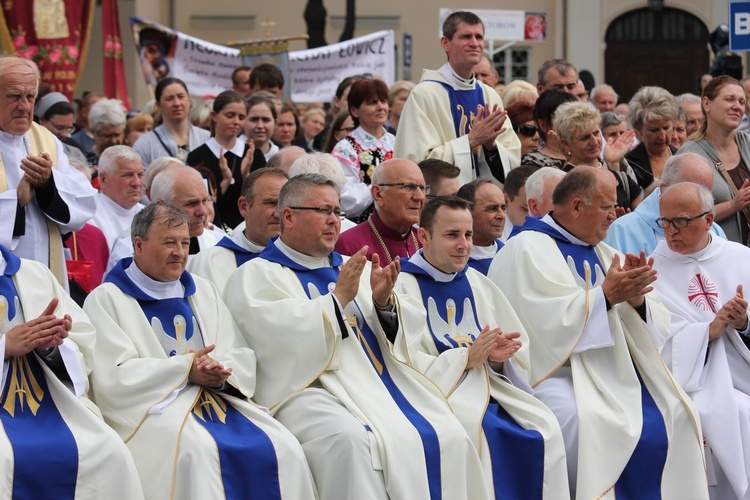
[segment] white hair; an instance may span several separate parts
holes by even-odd
[[[709,170],[713,170],[712,164],[702,156],[696,153],[688,152],[670,156],[664,166],[661,178],[661,182],[669,186],[685,181],[684,176],[686,168],[697,162],[705,164]]]
[[[340,193],[342,188],[346,181],[341,164],[331,154],[318,152],[307,154],[299,158],[293,162],[289,170],[289,178],[305,173],[313,173],[320,174],[334,182],[336,191]]]
[[[89,126],[92,131],[98,132],[101,126],[112,125],[120,125],[125,126],[127,119],[126,115],[123,109],[123,105],[120,100],[103,98],[99,100],[91,107],[88,118],[89,122]]]
[[[685,93],[675,97],[679,104],[693,102],[697,103],[701,103],[701,97],[697,95],[690,93]]]
[[[179,166],[185,166],[184,162],[174,157],[165,156],[154,159],[148,166],[145,171],[144,178],[144,187],[150,187],[155,177],[160,173],[169,165],[174,163]]]
[[[99,159],[98,166],[98,170],[107,174],[111,174],[118,168],[118,160],[122,159],[128,162],[143,162],[138,152],[129,146],[121,145],[116,145],[108,148],[104,151]]]
[[[592,88],[590,95],[590,99],[595,102],[596,95],[601,92],[605,90],[611,92],[614,96],[616,102],[619,97],[612,86],[607,84],[601,84]]]
[[[200,173],[192,167],[184,166],[177,166],[179,167],[169,168],[156,175],[151,186],[151,197],[152,201],[160,200],[166,203],[172,203],[175,197],[175,186],[178,179],[187,176],[194,176],[203,183],[203,179]]]
[[[525,183],[525,189],[527,201],[531,199],[541,200],[544,194],[544,185],[546,179],[558,179],[563,177],[567,174],[563,171],[552,167],[543,167],[538,170],[528,177]]]

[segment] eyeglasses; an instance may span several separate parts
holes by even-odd
[[[328,207],[311,207],[291,206],[290,209],[299,210],[306,210],[313,211],[326,217],[330,217],[332,213],[338,218],[342,220],[346,218],[346,213],[339,209],[335,209]]]
[[[69,134],[74,132],[75,128],[73,127],[69,127],[61,125],[57,125],[53,123],[50,122],[56,131],[60,133],[65,132]]]
[[[538,130],[536,126],[527,124],[514,127],[515,132],[524,136],[529,137],[533,137],[537,134]]]
[[[424,194],[429,194],[430,189],[429,185],[418,184],[412,183],[382,183],[376,185],[383,187],[397,187],[401,189],[415,194],[417,190],[421,190]]]
[[[686,228],[691,221],[701,218],[710,213],[712,213],[709,210],[694,217],[690,218],[678,217],[680,218],[669,219],[661,217],[655,220],[656,223],[660,228],[665,229],[669,228],[670,225],[677,229],[681,229]]]

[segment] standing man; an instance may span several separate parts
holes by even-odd
[[[567,92],[571,94],[575,95],[579,80],[577,71],[575,67],[567,61],[563,59],[553,59],[544,62],[538,70],[538,75],[537,90],[540,95],[546,90],[554,89]]]
[[[15,57],[0,57],[0,132],[0,202],[0,243],[8,248],[17,256],[38,261],[49,267],[60,283],[67,284],[61,234],[79,230],[94,214],[96,206],[96,192],[81,174],[69,165],[61,143],[45,128],[33,122],[33,113],[39,79],[38,68],[31,61]]]
[[[266,247],[261,256],[243,265],[230,278],[225,289],[225,299],[245,338],[252,344],[258,360],[256,401],[275,410],[275,417],[297,437],[305,450],[321,499],[485,499],[487,494],[477,452],[438,388],[417,371],[399,360],[395,351],[418,339],[406,335],[419,335],[425,321],[419,310],[392,292],[400,269],[397,261],[381,268],[377,255],[367,264],[364,248],[346,261],[333,250],[340,231],[341,210],[337,191],[330,180],[318,174],[304,174],[291,178],[281,191],[279,201],[281,236]]]
[[[620,256],[602,242],[615,216],[616,193],[615,180],[607,171],[589,168],[576,168],[562,179],[553,192],[553,212],[540,219],[529,219],[518,235],[510,239],[490,267],[488,277],[502,289],[521,320],[530,340],[530,382],[537,396],[555,413],[561,426],[565,443],[572,496],[579,499],[602,498],[708,498],[701,431],[697,413],[688,396],[680,389],[662,361],[654,341],[669,336],[669,313],[651,290],[657,274],[644,254]]]
[[[514,132],[497,92],[476,79],[473,69],[482,59],[484,46],[484,25],[480,18],[471,12],[459,11],[448,16],[443,25],[443,36],[440,43],[449,60],[438,71],[424,70],[421,81],[410,94],[401,116],[394,154],[394,158],[404,158],[417,162],[430,158],[438,158],[461,168],[459,183],[464,184],[479,176],[490,176],[502,183],[512,167],[519,164],[521,144]]]
[[[495,68],[490,56],[485,53],[483,53],[480,61],[473,69],[475,75],[478,80],[488,86],[494,89],[499,81],[499,74]]]
[[[617,104],[618,96],[613,87],[607,84],[600,84],[593,88],[590,93],[590,99],[597,107],[601,113],[610,111],[614,111]]]
[[[711,498],[730,499],[747,499],[750,480],[750,420],[746,417],[750,411],[750,390],[744,382],[750,377],[750,361],[746,344],[750,330],[748,322],[748,301],[743,295],[750,285],[750,249],[744,245],[713,236],[710,231],[714,216],[714,203],[710,188],[685,181],[665,189],[659,201],[660,209],[659,225],[664,228],[665,239],[659,243],[653,254],[655,268],[659,273],[659,280],[653,285],[672,314],[672,329],[661,351],[664,359],[679,384],[692,397],[700,414],[710,468]]]
[[[244,230],[238,231],[231,237],[227,236],[222,239],[214,246],[201,251],[191,260],[188,266],[189,271],[214,283],[219,291],[223,291],[231,274],[244,263],[258,256],[272,237],[278,236],[280,229],[278,210],[278,197],[281,189],[288,179],[287,173],[279,169],[262,168],[249,174],[243,182],[241,194],[238,200],[239,211],[245,222]]]
[[[473,222],[472,246],[469,257],[468,265],[486,276],[490,265],[495,255],[504,245],[501,240],[506,220],[506,203],[504,193],[488,178],[479,178],[462,186],[459,190],[457,196],[473,204],[471,210]]]

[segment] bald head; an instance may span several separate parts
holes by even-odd
[[[607,230],[616,217],[615,211],[616,199],[616,179],[608,170],[588,167],[578,167],[563,177],[553,191],[553,202],[555,219],[572,234],[581,240],[592,245],[596,245],[606,237]]]
[[[305,150],[298,146],[290,146],[280,150],[273,156],[269,160],[267,164],[267,168],[278,168],[288,173],[291,166],[297,159],[307,154]]]
[[[706,159],[695,153],[682,153],[684,154],[674,155],[669,158],[666,163],[663,171],[661,188],[662,192],[669,186],[684,182],[689,182],[701,185],[711,190],[713,186],[713,169]]]

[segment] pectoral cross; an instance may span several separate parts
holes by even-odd
[[[271,27],[276,25],[276,23],[270,20],[270,17],[266,17],[266,21],[260,24],[266,28],[266,38],[271,38]]]

